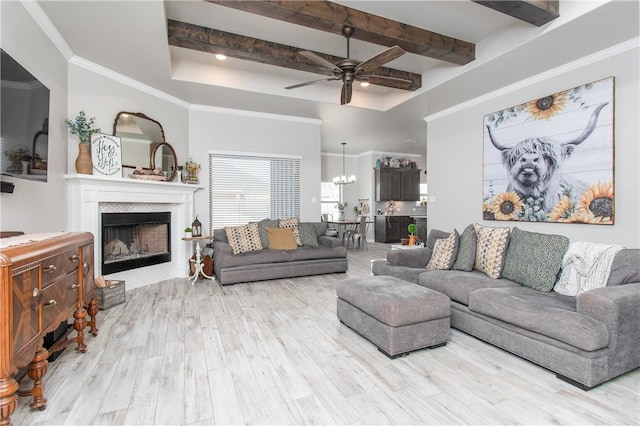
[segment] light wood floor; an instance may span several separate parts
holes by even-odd
[[[199,280],[194,287],[182,279],[170,280],[127,292],[127,303],[99,313],[99,337],[88,337],[89,352],[80,354],[69,348],[50,366],[45,381],[45,395],[50,400],[45,411],[33,411],[28,408],[28,398],[22,398],[12,418],[14,425],[91,425],[378,424],[640,424],[640,370],[636,370],[586,393],[555,378],[555,374],[456,330],[446,347],[418,352],[390,361],[368,342],[336,320],[335,283],[349,277],[369,274],[370,259],[384,258],[389,247],[371,242],[368,251],[349,252],[349,273],[241,284],[221,288],[214,282]]]

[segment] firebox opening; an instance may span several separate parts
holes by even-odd
[[[170,232],[171,212],[152,212],[150,213],[102,213],[102,274],[106,275],[113,273],[167,262],[171,262],[171,243]]]

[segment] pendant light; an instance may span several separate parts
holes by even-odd
[[[356,178],[354,174],[347,177],[345,171],[345,148],[346,142],[342,142],[342,176],[337,176],[333,178],[333,183],[336,185],[343,185],[352,184],[356,182]]]

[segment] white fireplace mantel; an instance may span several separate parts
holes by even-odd
[[[110,178],[90,175],[75,174],[66,176],[68,193],[68,213],[67,226],[69,231],[91,232],[94,236],[95,252],[94,256],[96,276],[101,275],[101,259],[102,255],[100,217],[102,212],[139,212],[165,210],[171,211],[171,262],[111,274],[106,278],[126,280],[127,290],[176,277],[186,277],[188,273],[188,263],[191,247],[182,240],[183,229],[191,224],[194,217],[194,193],[205,187],[200,185],[120,178]]]

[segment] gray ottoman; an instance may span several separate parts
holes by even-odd
[[[377,346],[379,350],[390,358],[394,358],[415,350],[445,345],[450,335],[450,300],[447,296],[433,290],[390,276],[368,276],[356,278],[350,278],[339,282],[337,286],[337,314],[340,321],[360,334]]]

